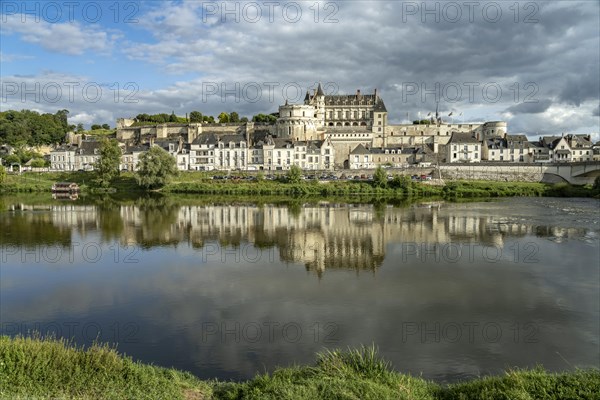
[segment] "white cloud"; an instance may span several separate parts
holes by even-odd
[[[92,51],[102,53],[109,53],[115,42],[120,36],[119,34],[103,31],[93,25],[85,26],[77,22],[54,23],[50,23],[43,20],[38,20],[31,18],[21,19],[21,14],[15,14],[11,15],[2,15],[3,33],[9,34],[14,33],[19,34],[22,40],[31,43],[38,45],[49,51],[72,55],[80,55],[88,51]]]

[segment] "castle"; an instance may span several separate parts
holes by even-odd
[[[305,169],[321,170],[345,168],[355,169],[374,168],[379,165],[402,167],[412,164],[465,163],[488,161],[530,162],[557,162],[590,161],[600,159],[600,144],[592,145],[589,135],[552,136],[529,142],[524,135],[507,135],[507,122],[501,121],[448,123],[441,118],[437,111],[430,119],[406,124],[389,124],[387,107],[376,89],[368,95],[358,90],[352,95],[326,95],[320,84],[312,93],[307,92],[302,104],[285,104],[280,106],[277,120],[274,124],[249,122],[239,123],[172,123],[139,125],[139,121],[123,118],[117,120],[117,138],[121,144],[124,159],[121,169],[134,170],[140,154],[152,145],[161,145],[176,158],[179,170],[288,170],[293,164]],[[82,142],[69,147],[56,149],[52,158],[53,169],[89,169],[96,154],[84,152]]]

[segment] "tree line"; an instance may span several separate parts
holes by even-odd
[[[0,144],[7,144],[13,146],[27,146],[50,145],[64,142],[67,132],[74,132],[81,133],[85,131],[83,124],[68,124],[69,111],[65,109],[59,110],[55,113],[40,113],[36,111],[24,109],[20,111],[11,110],[0,112]],[[246,117],[240,117],[237,112],[221,112],[217,118],[209,115],[204,115],[199,111],[192,111],[187,117],[176,116],[174,112],[170,114],[165,113],[153,114],[139,113],[135,118],[136,124],[159,123],[245,123],[250,120]],[[275,124],[279,113],[265,114],[260,113],[253,116],[251,122]],[[109,124],[92,124],[91,130],[110,129]]]
[[[229,113],[227,112],[222,112],[216,117],[202,114],[200,111],[195,110],[190,112],[186,117],[177,116],[173,111],[171,114],[164,113],[154,114],[140,113],[135,118],[135,124],[140,125],[151,123],[152,124],[175,123],[245,123],[250,121],[247,117],[240,117],[238,113],[234,111]],[[252,122],[266,123],[275,124],[279,113],[274,113],[272,114],[257,114],[252,117]]]

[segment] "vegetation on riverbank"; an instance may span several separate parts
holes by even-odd
[[[448,181],[444,187],[425,183],[412,181],[406,177],[398,176],[384,184],[373,181],[360,180],[319,182],[315,180],[304,180],[288,183],[283,176],[280,180],[259,179],[255,180],[214,180],[207,173],[197,172],[181,173],[162,188],[161,193],[194,194],[198,195],[285,196],[296,198],[314,197],[318,198],[368,196],[381,199],[397,199],[442,198],[448,199],[506,197],[518,196],[581,197],[600,197],[600,178],[595,185],[575,186],[564,183],[548,184],[533,182],[458,181]],[[78,183],[83,192],[93,193],[100,191],[93,186],[94,176],[88,172],[65,172],[35,173],[31,172],[20,175],[8,174],[0,186],[0,193],[35,192],[50,192],[52,184],[58,181],[68,181]],[[126,172],[115,178],[111,184],[111,190],[123,193],[142,193],[148,191],[139,185],[135,174]]]
[[[381,359],[373,348],[345,351],[331,351],[319,354],[315,365],[280,368],[271,374],[261,374],[246,382],[201,381],[189,373],[140,363],[121,355],[107,345],[95,345],[86,349],[78,348],[63,340],[45,339],[38,336],[9,338],[3,335],[0,339],[0,398],[36,398],[123,399],[127,398],[146,399],[166,398],[175,399],[416,399],[596,399],[600,389],[600,371],[595,369],[550,374],[542,369],[510,371],[501,376],[487,377],[461,383],[445,386],[420,378],[394,372],[390,364]]]

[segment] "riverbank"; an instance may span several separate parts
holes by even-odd
[[[277,180],[214,180],[205,172],[187,172],[181,174],[162,189],[161,193],[193,194],[197,195],[284,196],[296,198],[309,197],[326,198],[335,197],[350,198],[358,196],[368,196],[385,199],[428,198],[445,198],[450,199],[522,196],[575,197],[600,197],[600,187],[591,185],[579,186],[570,185],[565,183],[549,184],[534,182],[505,182],[468,180],[450,181],[441,186],[412,181],[407,178],[390,180],[385,185],[378,185],[371,181],[363,180],[319,182],[315,180],[290,183]],[[59,181],[76,182],[80,187],[82,193],[95,193],[94,187],[89,187],[93,176],[88,172],[63,172],[59,173],[25,173],[21,175],[9,175],[0,186],[0,193],[17,193],[50,192],[52,184]],[[132,173],[124,173],[115,181],[111,190],[118,193],[143,193],[146,191],[138,185]]]
[[[393,371],[391,365],[378,357],[372,347],[344,352],[334,351],[318,354],[315,365],[281,368],[270,374],[259,375],[246,382],[203,381],[186,372],[143,364],[121,355],[107,345],[96,345],[86,349],[76,347],[63,340],[1,336],[0,341],[0,398],[37,398],[122,399],[126,398],[147,399],[167,398],[176,399],[365,399],[522,399],[596,399],[600,389],[600,370],[578,370],[570,372],[550,373],[542,369],[509,371],[501,376],[479,378],[466,382],[446,386]]]

